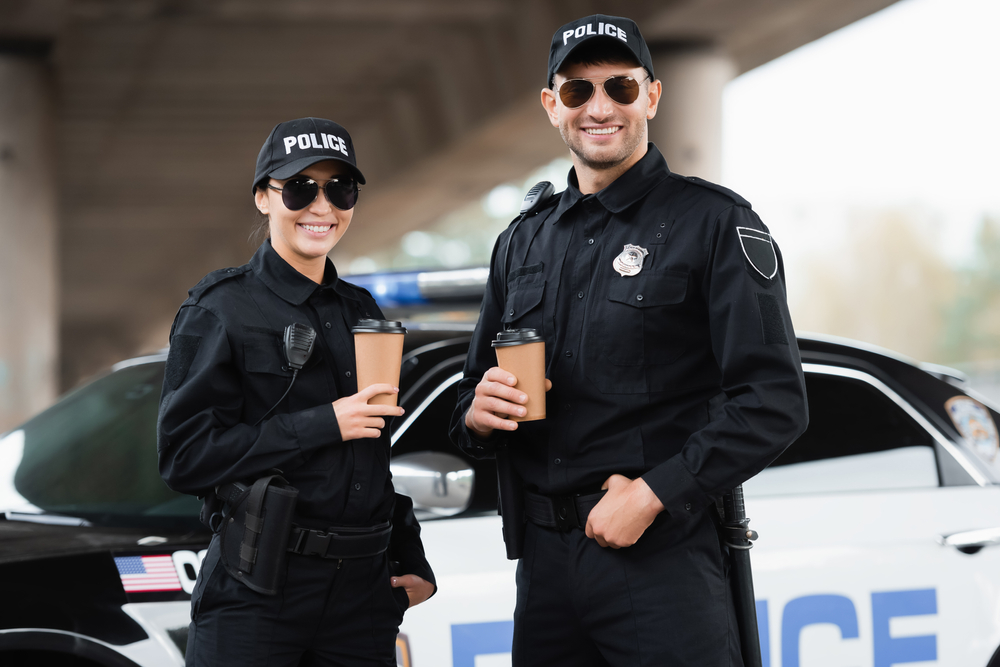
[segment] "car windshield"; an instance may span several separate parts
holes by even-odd
[[[163,362],[137,364],[117,371],[70,393],[46,410],[0,439],[0,508],[8,517],[59,523],[58,517],[77,518],[94,525],[160,528],[195,528],[200,504],[199,500],[169,490],[157,473],[156,422],[164,369]]]

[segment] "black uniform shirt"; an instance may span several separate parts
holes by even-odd
[[[318,285],[291,267],[274,251],[269,240],[264,242],[247,265],[213,272],[192,289],[174,320],[160,409],[158,450],[161,475],[169,486],[179,492],[202,495],[224,482],[255,480],[274,467],[298,490],[297,522],[316,528],[332,526],[371,526],[391,519],[395,501],[389,468],[390,443],[387,427],[379,438],[343,442],[331,402],[357,392],[353,336],[349,330],[362,318],[382,318],[382,313],[367,291],[339,280],[333,264],[327,260],[323,283]],[[279,402],[293,378],[283,351],[283,329],[296,322],[310,326],[317,334],[312,355],[298,375],[288,396]],[[409,571],[434,581],[426,565],[408,498],[397,504],[393,543],[407,542],[420,552],[408,561]],[[278,404],[258,425],[254,425],[274,404]]]
[[[510,439],[514,462],[529,488],[548,495],[596,491],[611,473],[643,477],[670,513],[696,511],[767,465],[806,428],[807,413],[801,365],[786,302],[781,261],[765,227],[744,199],[720,186],[670,173],[658,149],[650,143],[647,154],[627,172],[596,195],[581,195],[573,172],[556,205],[509,228],[497,241],[480,320],[472,342],[451,431],[458,445],[474,456],[489,456],[503,434],[496,432],[486,443],[471,436],[463,420],[483,373],[497,362],[490,342],[502,328],[536,328],[545,336],[547,375],[554,385],[547,395],[547,420],[521,423]],[[614,266],[629,244],[647,253],[637,274],[622,276]]]

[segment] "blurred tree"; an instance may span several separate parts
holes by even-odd
[[[934,224],[912,212],[900,210],[855,216],[845,243],[839,246],[833,244],[810,263],[804,277],[807,284],[806,297],[792,304],[794,321],[798,330],[838,335],[882,346],[922,360],[941,361],[940,344],[945,328],[945,315],[954,298],[956,282],[954,273],[936,249]]]
[[[941,343],[941,354],[948,362],[980,362],[1000,359],[1000,220],[985,216],[979,227],[974,258],[967,267],[957,272],[958,288],[955,300],[946,311],[946,320]]]

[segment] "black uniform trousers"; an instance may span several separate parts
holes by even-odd
[[[513,655],[513,667],[631,667],[657,665],[676,667],[742,667],[736,618],[728,578],[728,556],[724,554],[709,509],[675,519],[663,512],[632,547],[616,549],[602,547],[578,528],[564,533],[527,523],[524,556],[518,564]]]
[[[273,597],[256,593],[229,575],[219,559],[219,543],[217,535],[212,540],[192,595],[192,614],[186,654],[186,667],[215,667],[226,665],[245,667],[325,666],[334,667],[395,667],[395,637],[409,601],[404,588],[391,588],[386,554],[340,561],[289,553],[287,577],[281,592]]]

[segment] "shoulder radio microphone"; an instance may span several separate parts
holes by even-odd
[[[554,192],[554,187],[552,183],[547,181],[541,181],[533,186],[524,197],[519,213],[523,217],[536,210],[550,198]]]
[[[316,333],[311,327],[298,323],[293,323],[284,329],[284,353],[289,366],[296,372],[302,368],[310,357],[315,343]]]
[[[506,295],[508,269],[507,265],[510,247],[514,233],[521,222],[530,214],[537,212],[552,196],[554,192],[554,187],[552,183],[547,181],[542,181],[535,184],[524,197],[517,219],[512,223],[501,266],[503,270],[504,290]]]
[[[283,345],[284,355],[288,365],[293,371],[293,375],[290,384],[280,399],[265,412],[253,425],[255,427],[283,401],[293,386],[299,372],[309,360],[314,348],[316,333],[310,326],[299,323],[293,323],[285,328],[283,338]]]

